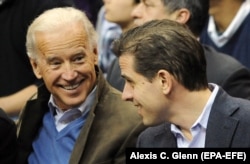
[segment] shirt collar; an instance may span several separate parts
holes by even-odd
[[[209,98],[203,110],[203,111],[199,117],[196,121],[192,126],[191,129],[196,127],[198,126],[202,126],[205,130],[207,127],[207,125],[210,112],[214,101],[219,89],[219,86],[215,84],[211,83],[209,83],[209,87],[212,92],[212,93]],[[176,125],[172,124],[171,125],[171,130],[176,136],[176,133],[180,133],[180,131],[178,127]]]
[[[232,21],[225,31],[220,35],[218,34],[214,20],[215,19],[211,16],[210,16],[208,24],[208,28],[207,30],[210,37],[213,42],[219,47],[221,47],[227,43],[238,29],[249,13],[250,11],[250,0],[245,0],[247,1],[243,2],[240,8]]]
[[[85,101],[80,105],[77,107],[75,108],[78,108],[82,113],[86,111],[92,104],[94,101],[93,102],[95,95],[97,86],[95,86],[93,90],[91,92],[87,97]],[[56,105],[52,94],[51,93],[50,98],[48,104],[50,111],[53,115],[55,115],[59,113],[64,113],[64,111],[62,110]],[[71,108],[66,111],[73,109]]]

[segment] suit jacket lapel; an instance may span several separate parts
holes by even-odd
[[[32,150],[32,143],[37,134],[39,129],[41,126],[44,114],[48,111],[48,107],[47,102],[48,104],[48,99],[43,98],[39,101],[33,100],[28,101],[24,111],[20,118],[23,120],[17,124],[19,130],[18,133],[18,149],[20,149],[18,153],[18,159],[20,159],[20,161],[26,161],[29,155]]]
[[[84,155],[82,155],[85,149],[85,144],[86,146],[87,139],[89,135],[89,132],[91,128],[92,124],[94,120],[95,114],[94,115],[93,110],[91,110],[85,123],[81,130],[81,131],[77,139],[73,149],[69,163],[72,164],[80,163],[81,157]]]
[[[205,147],[230,147],[232,140],[233,134],[236,128],[239,121],[236,119],[231,117],[231,115],[240,107],[236,104],[235,104],[231,101],[230,100],[230,96],[229,96],[220,88],[213,105],[211,111],[208,122],[207,130],[206,135]]]
[[[177,142],[176,138],[175,138],[173,133],[171,131],[171,124],[170,123],[166,123],[165,125],[166,137],[166,147],[171,148],[177,148]]]
[[[96,68],[98,80],[97,91],[96,93],[94,102],[90,110],[86,121],[80,132],[73,149],[69,163],[72,164],[80,163],[81,158],[84,158],[84,156],[83,156],[86,146],[85,147],[88,137],[90,136],[89,132],[93,123],[95,116],[95,111],[98,105],[99,99],[99,98],[103,97],[99,94],[102,94],[102,89],[106,87],[104,77],[103,79],[102,71],[101,73],[97,66]]]

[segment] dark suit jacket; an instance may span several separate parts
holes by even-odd
[[[250,100],[250,72],[248,68],[244,66],[237,60],[228,55],[221,53],[220,53],[213,48],[208,46],[203,45],[207,64],[207,76],[208,82],[215,83],[219,85],[228,93],[232,96],[237,97],[248,99]]]
[[[205,147],[209,148],[249,148],[250,146],[250,110],[250,101],[245,99],[235,98],[230,96],[221,88],[220,88],[211,109],[211,112],[208,121],[206,134]],[[151,127],[141,133],[140,137],[138,138],[137,147],[150,148],[158,148],[162,147],[169,148],[176,148],[177,144],[176,139],[173,134],[170,130],[170,123],[165,123],[155,127]]]
[[[105,80],[101,72],[98,74],[97,93],[95,97],[94,104],[84,125],[81,130],[72,152],[69,164],[77,164],[81,163],[86,164],[96,164],[100,163],[105,164],[125,164],[125,151],[126,147],[135,147],[137,138],[140,132],[145,129],[141,122],[141,118],[138,116],[136,108],[130,102],[126,102],[121,99],[121,93],[109,85]],[[49,93],[44,86],[39,88],[37,99],[29,101],[26,106],[20,117],[20,121],[18,124],[18,144],[19,150],[17,159],[17,163],[20,164],[27,163],[27,159],[32,150],[32,142],[38,133],[38,131],[42,124],[42,120],[44,115],[48,110]]]
[[[204,45],[204,49],[207,65],[207,76],[208,82],[213,83],[215,83],[219,85],[227,92],[232,96],[239,97],[247,99],[250,99],[250,72],[248,68],[244,66],[235,59],[228,55],[223,54],[216,51],[211,47],[209,47]],[[124,86],[124,79],[121,77],[121,73],[118,60],[116,58],[114,62],[113,62],[107,75],[107,81],[113,86],[118,89],[122,91]]]
[[[16,129],[16,125],[14,121],[10,119],[4,111],[0,108],[0,164],[10,164],[14,163],[16,157],[17,147],[17,142]]]

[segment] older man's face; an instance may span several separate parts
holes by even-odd
[[[37,77],[43,79],[47,88],[53,95],[56,103],[60,108],[65,109],[75,107],[79,105],[84,102],[86,98],[93,88],[96,82],[96,77],[95,66],[97,63],[97,54],[95,47],[92,46],[91,47],[82,23],[75,23],[70,25],[66,25],[63,27],[57,28],[53,31],[36,33],[37,43],[39,50],[38,58],[35,60],[31,59],[31,63],[34,71]]]

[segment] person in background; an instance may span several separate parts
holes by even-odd
[[[135,147],[136,141],[140,132],[145,129],[140,118],[137,114],[132,104],[121,100],[121,92],[111,87],[105,79],[98,65],[97,42],[97,35],[92,23],[88,19],[86,15],[81,10],[71,7],[64,7],[47,10],[34,20],[28,29],[26,42],[27,52],[34,72],[37,78],[43,79],[44,84],[39,87],[37,97],[27,102],[25,109],[23,110],[18,123],[18,151],[17,160],[19,164],[26,163],[58,163],[62,164],[101,163],[109,163],[120,164],[125,163],[125,151],[126,147]]]
[[[124,32],[133,27],[134,27],[134,22],[132,16],[131,18],[131,13],[136,6],[140,1],[141,0],[131,0],[127,1],[119,0],[103,0],[104,2],[105,15],[105,19],[109,21],[110,22],[118,24],[121,27],[122,31],[123,32]],[[123,12],[119,12],[122,10],[123,10]]]
[[[103,5],[98,14],[98,17],[96,26],[96,30],[98,34],[98,50],[99,58],[98,64],[100,67],[103,73],[105,78],[107,78],[107,73],[110,68],[111,63],[113,62],[116,57],[115,56],[112,51],[112,42],[119,37],[122,32],[121,28],[118,24],[108,21],[105,17],[105,9]]]
[[[120,0],[104,0],[105,15],[105,19],[110,22],[113,23],[117,24],[121,28],[122,32],[124,32],[133,27],[134,27],[134,22],[132,17],[131,14],[132,11],[140,1],[138,0],[126,0],[128,1]],[[108,72],[113,69],[114,68],[109,68],[107,71],[107,73],[108,71],[106,79],[112,86],[116,87],[115,83],[121,83],[124,81],[119,79],[122,79],[120,78],[109,79],[111,78],[117,76]],[[112,47],[110,47],[111,52],[112,51]],[[111,63],[110,65],[112,66],[113,64]],[[118,88],[116,88],[120,90],[122,89]],[[122,11],[124,12],[119,12]]]
[[[141,0],[140,2],[131,13],[134,19],[136,25],[141,25],[146,22],[151,20],[160,19],[168,19],[176,21],[183,24],[186,24],[197,38],[198,38],[208,18],[209,0],[178,0],[178,2],[174,0]],[[244,66],[239,62],[235,59],[227,55],[220,53],[211,47],[203,44],[207,66],[207,78],[209,82],[218,84],[228,93],[232,96],[248,99],[250,99],[250,74],[249,69]],[[118,60],[116,60],[113,64],[109,74],[114,81],[125,81],[121,78]],[[118,89],[122,90],[124,86],[124,82],[122,83],[120,82],[113,86]],[[116,79],[120,77],[120,80]]]
[[[137,147],[144,148],[158,148],[162,147],[169,148],[233,148],[250,148],[250,101],[245,99],[237,98],[231,96],[218,85],[213,83],[208,83],[206,73],[206,59],[204,53],[204,49],[192,32],[183,24],[167,19],[161,20],[153,20],[126,32],[119,39],[114,42],[114,52],[118,57],[122,76],[125,80],[125,86],[122,95],[123,100],[133,102],[142,118],[145,125],[151,126],[141,133],[137,142]]]
[[[249,32],[250,26],[250,0],[210,0],[210,6],[209,11],[210,17],[204,29],[200,35],[200,42],[207,45],[214,47],[217,51],[225,53],[233,57],[239,61],[248,68],[250,69],[250,48],[249,44],[250,40],[250,36]]]
[[[4,110],[0,108],[0,127],[1,131],[0,136],[0,163],[3,164],[11,164],[15,163],[16,156],[17,150],[17,142],[16,129],[16,125],[14,121],[8,117],[8,116],[4,111]]]
[[[32,71],[26,52],[25,45],[25,39],[28,26],[34,18],[42,12],[48,9],[60,6],[74,6],[73,0],[6,0],[2,0],[0,4],[0,22],[2,22],[0,28],[0,38],[1,42],[0,47],[0,65],[1,69],[0,74],[0,106],[7,114],[15,119],[18,117],[20,111],[24,106],[26,101],[31,97],[37,92],[37,86],[39,86],[41,82],[37,79]]]

